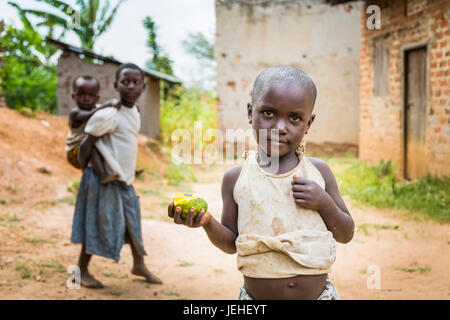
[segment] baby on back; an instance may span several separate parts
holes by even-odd
[[[82,169],[79,159],[79,155],[80,145],[82,141],[86,136],[85,130],[86,124],[91,117],[99,110],[109,107],[114,107],[120,110],[120,104],[118,100],[111,100],[106,102],[101,105],[97,105],[99,100],[100,82],[95,78],[88,75],[75,77],[73,84],[73,90],[72,97],[76,104],[69,114],[69,131],[66,140],[66,149],[67,159],[71,165],[78,169]],[[90,156],[90,163],[94,171],[99,178],[102,184],[106,184],[119,178],[118,174],[108,174],[105,168],[105,163],[102,156],[96,147],[93,147]]]

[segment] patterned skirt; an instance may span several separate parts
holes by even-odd
[[[125,242],[125,235],[127,235],[126,239],[133,244],[139,255],[146,255],[143,243],[141,229],[141,218],[139,198],[136,194],[132,185],[128,185],[122,181],[114,181],[107,184],[101,184],[97,176],[91,167],[84,168],[76,202],[72,228],[71,243],[85,243],[86,254],[92,254],[119,261],[121,248]]]

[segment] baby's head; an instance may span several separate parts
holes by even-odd
[[[96,105],[99,100],[100,83],[97,79],[89,75],[82,75],[84,76],[79,76],[74,79],[72,88],[73,90],[72,97],[76,104],[80,109],[89,110],[93,109]]]
[[[267,146],[266,152],[271,155],[271,145],[278,148],[277,154],[279,157],[295,150],[300,143],[310,127],[316,115],[312,113],[317,94],[316,86],[310,77],[302,71],[292,66],[275,66],[266,69],[259,74],[255,81],[252,94],[252,103],[248,105],[248,118],[254,130],[258,144],[262,147]],[[267,133],[267,142],[261,140],[259,135],[264,132]]]
[[[120,65],[116,72],[116,77],[114,85],[116,89],[120,95],[122,103],[123,104],[131,108],[136,102],[142,93],[145,88],[144,73],[141,68],[134,64],[127,63]]]

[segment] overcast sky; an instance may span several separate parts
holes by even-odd
[[[142,25],[142,20],[148,15],[152,16],[158,27],[159,43],[166,51],[174,62],[175,74],[184,81],[190,81],[198,77],[198,69],[193,58],[186,55],[181,43],[187,37],[188,33],[199,31],[213,36],[215,28],[214,0],[126,0],[121,6],[109,30],[99,38],[94,47],[94,51],[103,55],[111,55],[120,61],[127,62],[133,62],[143,66],[150,55],[145,45],[147,37],[146,32]],[[15,26],[22,26],[16,10],[7,4],[7,0],[0,0],[0,19],[5,19],[6,22],[14,22]],[[50,8],[46,4],[31,0],[16,1],[21,7],[37,9]],[[80,42],[74,34],[70,33],[66,35],[63,41],[79,46]],[[72,0],[66,0],[70,5],[76,2]],[[110,0],[113,5],[119,0]]]

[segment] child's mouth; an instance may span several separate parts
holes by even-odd
[[[286,144],[290,143],[286,140],[284,139],[280,139],[272,138],[267,140],[268,144],[273,143],[271,142],[278,144]]]

